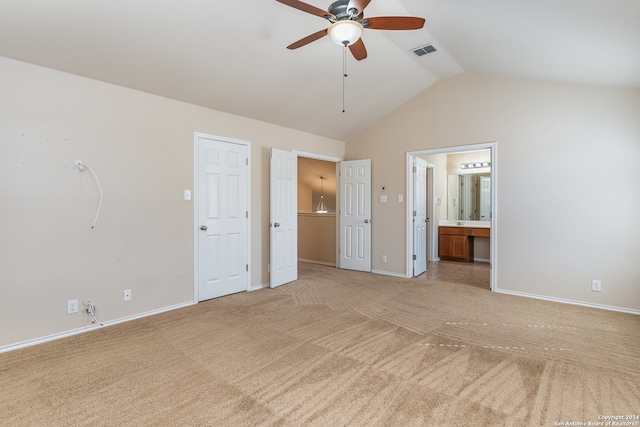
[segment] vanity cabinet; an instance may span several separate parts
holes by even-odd
[[[455,227],[439,226],[438,249],[438,255],[440,259],[467,262],[472,262],[474,259],[474,248],[473,239],[475,236],[480,237],[490,237],[490,228],[462,227]]]

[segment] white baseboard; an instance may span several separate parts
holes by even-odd
[[[384,275],[402,278],[406,278],[406,275],[404,274],[392,272],[377,270],[371,270],[371,273],[379,274]]]
[[[0,353],[3,353],[40,344],[76,335],[94,330],[100,328],[114,325],[154,315],[173,310],[182,308],[196,304],[195,302],[188,302],[179,304],[158,309],[109,321],[105,321],[100,324],[92,324],[79,328],[38,338],[0,347]]]
[[[606,310],[626,313],[631,314],[640,315],[640,310],[631,309],[622,307],[612,306],[602,304],[590,303],[567,299],[546,296],[515,291],[499,289],[496,289],[495,292],[505,294],[530,298],[542,300],[586,307]]]
[[[255,291],[255,290],[259,290],[261,289],[270,287],[270,284],[268,283],[264,283],[266,284],[255,285],[251,286],[248,290],[248,292]]]
[[[313,260],[308,259],[298,258],[298,261],[322,265],[334,267],[336,267],[336,263],[332,263],[328,262]]]

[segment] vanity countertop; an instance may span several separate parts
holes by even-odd
[[[471,221],[473,220],[465,221],[454,221],[442,220],[437,224],[441,227],[458,227],[481,228],[491,228],[491,221]]]

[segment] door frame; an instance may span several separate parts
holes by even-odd
[[[325,161],[335,163],[336,171],[336,200],[339,200],[340,192],[340,184],[339,186],[340,178],[339,173],[340,163],[345,159],[341,158],[324,155],[296,150],[292,150],[292,153],[296,154],[298,157],[302,157]],[[336,219],[336,246],[335,250],[336,256],[336,268],[340,268],[340,255],[339,251],[340,237],[340,229],[338,217]],[[339,212],[336,212],[337,217]]]
[[[405,276],[411,279],[413,270],[413,229],[411,220],[413,208],[413,183],[412,170],[414,157],[431,155],[484,150],[489,149],[491,158],[491,216],[490,261],[490,275],[491,291],[497,290],[497,238],[498,234],[497,225],[497,202],[498,198],[497,189],[497,143],[494,141],[485,143],[430,149],[411,151],[406,153],[406,184],[407,192],[406,215],[406,267]],[[431,250],[431,260],[436,259],[437,247],[438,225],[434,215],[435,211],[435,203],[428,203],[429,214],[432,219],[428,245]],[[434,194],[433,189],[434,182],[432,178],[427,184],[432,199]]]
[[[251,290],[251,273],[252,269],[251,258],[251,242],[252,238],[251,223],[251,167],[252,163],[251,158],[251,142],[243,140],[236,139],[198,132],[194,132],[194,139],[193,162],[194,167],[192,199],[193,219],[192,227],[193,233],[194,255],[194,286],[193,303],[199,303],[199,262],[200,258],[199,245],[199,205],[201,201],[198,196],[199,194],[199,137],[213,139],[222,142],[243,145],[247,147],[248,166],[247,173],[248,173],[247,180],[248,184],[247,189],[247,203],[249,215],[247,226],[247,263],[249,267],[247,278],[247,291]]]

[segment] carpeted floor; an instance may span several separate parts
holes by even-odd
[[[418,278],[434,281],[438,281],[456,283],[479,287],[487,290],[491,289],[490,277],[491,273],[491,268],[489,262],[472,262],[468,263],[453,261],[440,260],[436,262],[427,262],[427,271],[421,274]]]
[[[0,426],[553,426],[575,422],[599,422],[601,416],[640,414],[640,316],[624,314],[496,294],[477,287],[416,278],[402,279],[301,263],[300,280],[273,290],[267,289],[215,299],[197,305],[0,355]]]

